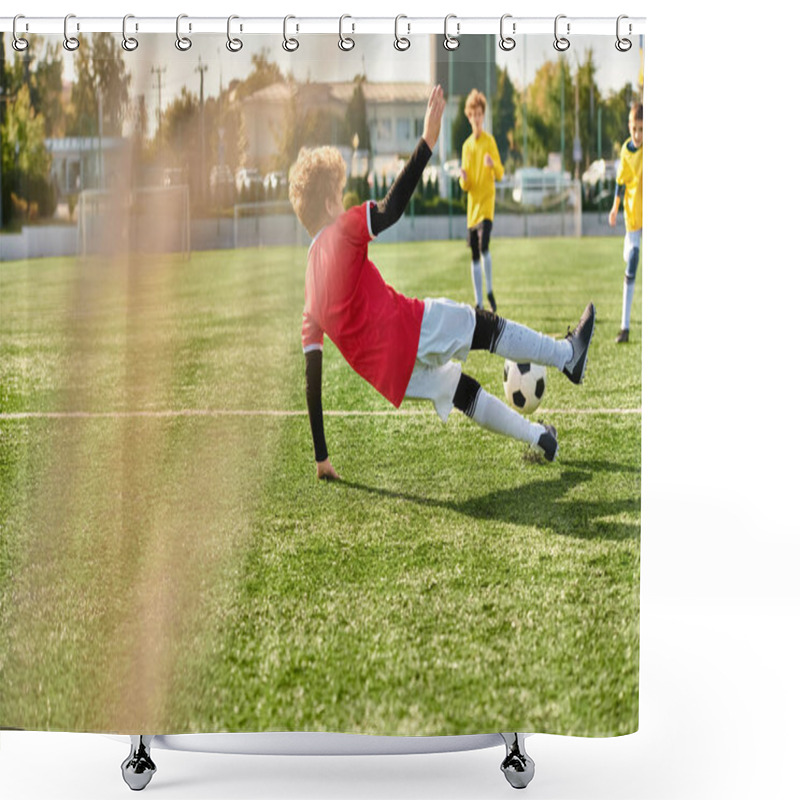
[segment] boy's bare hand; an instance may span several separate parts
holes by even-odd
[[[609,214],[608,222],[611,227],[615,227],[616,225],[618,213],[617,209],[612,209]]]
[[[490,168],[494,167],[494,162],[490,155],[487,153],[484,158],[484,165]]]
[[[340,477],[332,465],[329,458],[328,458],[323,461],[316,463],[316,472],[318,480],[340,480]]]
[[[430,149],[433,150],[440,133],[442,118],[445,106],[445,101],[442,88],[437,84],[432,90],[429,98],[424,121],[423,138]]]

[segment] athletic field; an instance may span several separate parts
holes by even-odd
[[[0,727],[166,733],[211,731],[308,730],[417,735],[442,735],[513,730],[584,735],[617,735],[637,729],[638,707],[641,388],[641,279],[637,288],[630,345],[617,346],[623,271],[621,238],[494,240],[492,248],[499,313],[560,337],[593,299],[599,314],[586,383],[578,388],[550,369],[545,400],[537,415],[559,429],[560,454],[556,464],[533,463],[521,444],[484,432],[456,411],[444,426],[429,404],[404,403],[399,413],[349,369],[329,341],[324,350],[323,401],[330,458],[344,480],[336,485],[316,481],[304,392],[304,361],[300,344],[305,247],[194,253],[190,261],[159,257],[143,262],[56,259],[0,264]],[[472,302],[468,250],[461,241],[371,246],[371,256],[390,283],[403,293]],[[464,369],[502,398],[502,358],[473,352]]]

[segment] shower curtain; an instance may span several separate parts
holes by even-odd
[[[643,92],[643,41],[618,49],[613,36],[584,36],[555,48],[552,36],[461,35],[457,48],[442,47],[442,35],[410,36],[410,47],[386,35],[286,35],[194,36],[179,25],[175,34],[108,34],[28,35],[25,49],[6,32],[2,52],[2,229],[0,241],[0,727],[34,730],[136,732],[309,731],[425,736],[518,730],[586,736],[621,735],[638,729],[638,703],[642,287],[641,215],[641,141],[634,132]],[[327,455],[340,480],[317,480],[319,453],[309,420],[309,340],[309,265],[319,227],[336,226],[340,211],[356,221],[366,256],[386,283],[406,298],[446,298],[500,331],[490,312],[561,342],[591,301],[597,313],[586,378],[577,387],[553,365],[533,384],[491,347],[471,351],[462,367],[512,418],[557,429],[558,455],[551,463],[537,446],[489,429],[446,395],[443,406],[399,396],[399,408],[351,367],[348,349],[329,330],[322,337],[321,399]],[[303,225],[292,202],[300,154],[324,147],[342,167],[344,180],[321,205],[324,224]],[[431,132],[426,111],[433,87],[442,86],[444,109],[440,128],[394,222],[370,241],[370,216],[414,164],[420,141]],[[383,320],[371,318],[357,336],[374,345]],[[341,243],[328,248],[331,265],[351,256]],[[532,414],[512,417],[522,398],[539,405]],[[324,183],[306,189],[309,204],[329,190]]]

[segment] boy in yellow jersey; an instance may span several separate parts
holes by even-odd
[[[495,140],[483,127],[486,110],[486,97],[474,88],[467,97],[465,112],[473,131],[463,145],[460,175],[460,186],[468,195],[467,215],[468,243],[472,253],[472,273],[476,307],[483,309],[482,271],[486,278],[487,295],[493,314],[497,309],[492,282],[492,263],[489,246],[495,207],[495,182],[503,177],[504,170]]]
[[[619,170],[617,177],[617,188],[613,207],[609,215],[609,223],[613,228],[616,224],[620,202],[624,200],[624,212],[626,231],[623,259],[626,263],[626,269],[623,292],[623,307],[621,327],[616,339],[617,343],[629,342],[630,317],[642,240],[642,209],[643,139],[643,105],[636,102],[631,109],[629,116],[629,124],[630,138],[622,145]]]

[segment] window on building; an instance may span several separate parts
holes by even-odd
[[[392,123],[391,119],[379,119],[377,122],[377,140],[380,142],[387,142],[391,140],[392,136]]]
[[[405,118],[401,118],[397,120],[397,135],[398,143],[402,144],[406,144],[411,137],[411,130],[412,120]]]

